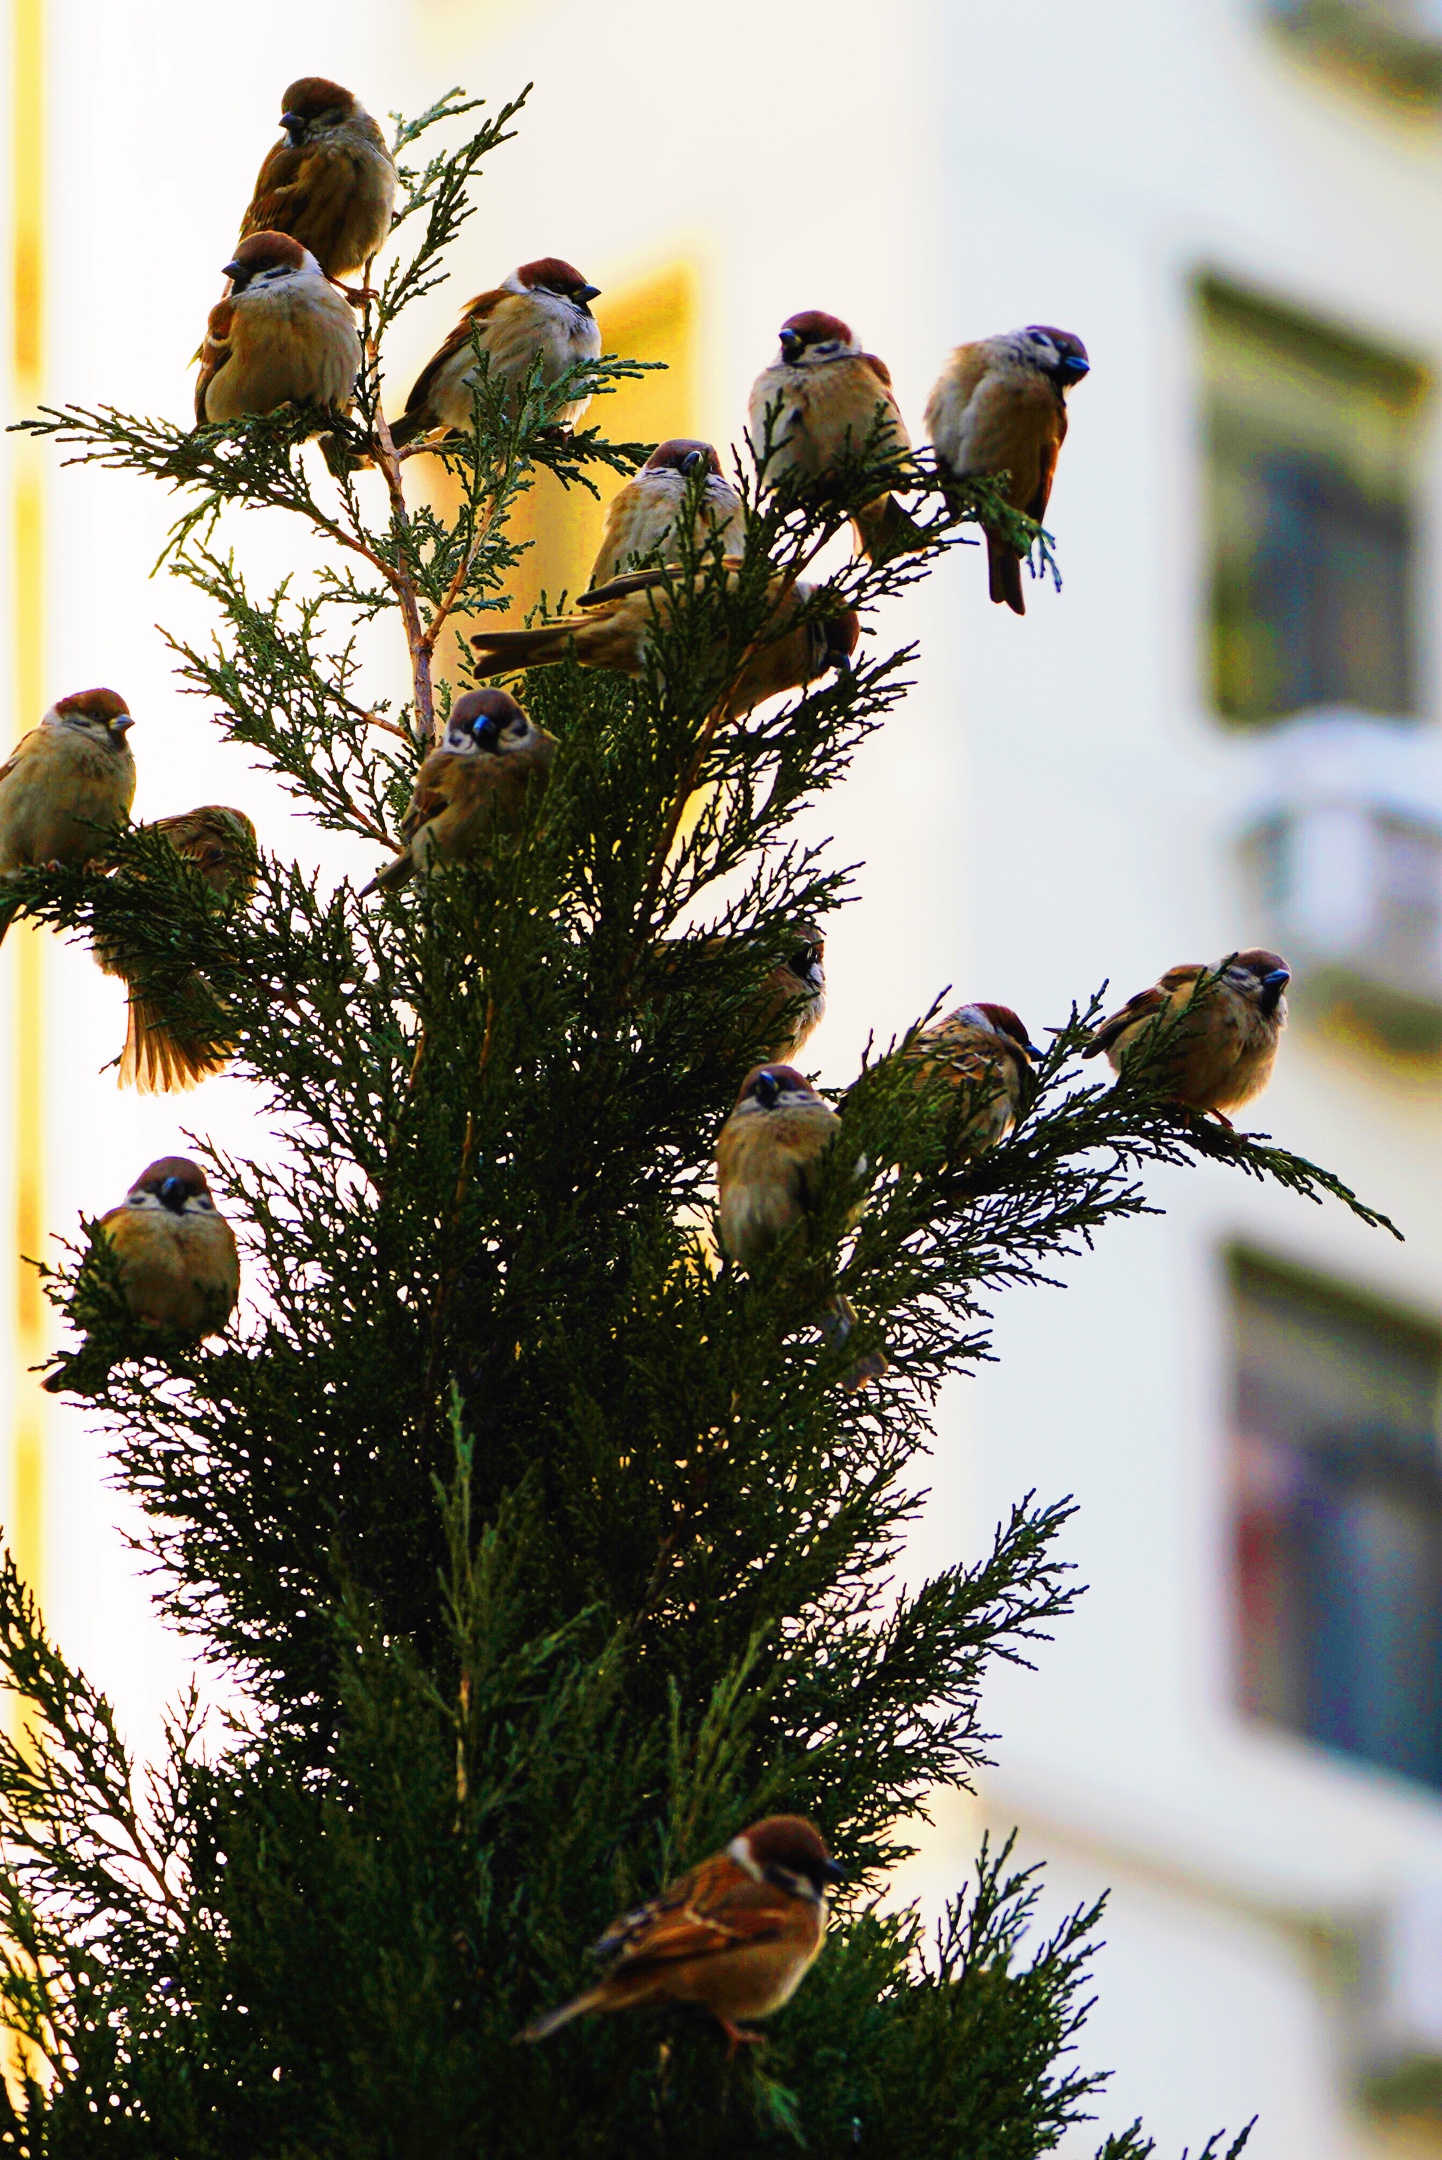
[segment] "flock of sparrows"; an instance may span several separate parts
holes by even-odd
[[[398,174],[379,128],[348,90],[308,77],[286,90],[280,142],[264,160],[201,352],[195,404],[198,427],[271,412],[287,403],[345,410],[362,360],[353,309],[369,295],[339,282],[368,272],[390,229]],[[841,1874],[813,1825],[780,1815],[754,1825],[602,1937],[607,1975],[517,2037],[538,2041],[577,2016],[679,2001],[709,2009],[734,2047],[792,1994],[822,1944],[827,1886]],[[729,568],[744,546],[746,511],[710,443],[665,441],[612,502],[588,588],[571,618],[476,636],[482,676],[563,659],[640,676],[653,627],[669,619],[678,533],[690,511],[697,547],[713,546]],[[726,1260],[751,1270],[807,1224],[842,1119],[792,1063],[825,1014],[824,940],[816,924],[798,924],[794,952],[769,977],[753,1034],[773,1034],[769,1059],[749,1072],[717,1142],[718,1235]],[[1089,371],[1081,340],[1047,326],[959,346],[926,405],[926,426],[946,486],[1001,475],[1012,506],[1041,519],[1067,424],[1065,392]],[[1163,1056],[1163,1084],[1186,1112],[1227,1117],[1266,1085],[1286,1014],[1287,966],[1275,953],[1249,949],[1210,969],[1177,966],[1099,1025],[1083,1055],[1104,1054],[1119,1073],[1132,1049],[1172,1021]],[[904,461],[912,446],[885,367],[836,317],[812,310],[791,316],[750,397],[748,435],[767,483],[816,482],[857,454]],[[476,347],[487,357],[490,388],[512,398],[539,372],[547,386],[601,351],[591,285],[562,258],[540,257],[474,300],[419,376],[389,436],[393,450],[473,428]],[[0,767],[0,877],[37,865],[102,863],[106,835],[127,821],[136,781],[125,700],[99,688],[61,699]],[[391,892],[437,865],[475,858],[521,821],[547,778],[558,744],[506,691],[486,687],[453,701],[444,738],[420,764],[396,859],[363,890]],[[127,1308],[140,1324],[198,1340],[225,1326],[240,1291],[236,1241],[196,1163],[170,1156],[152,1164],[102,1220]],[[965,1108],[956,1146],[970,1155],[1000,1144],[1032,1102],[1039,1051],[1010,1007],[983,1001],[959,1007],[903,1047],[920,1084],[941,1073]],[[725,706],[730,717],[847,662],[860,632],[855,614],[794,624],[808,588],[778,575],[771,638],[749,654]],[[151,1090],[191,1085],[224,1063],[224,1052],[175,1023],[133,984],[120,1080]],[[242,813],[212,804],[156,825],[222,901],[247,900],[254,880],[254,830]],[[857,547],[875,561],[908,546],[917,528],[889,491],[853,514]],[[1020,555],[989,533],[990,597],[1023,614]],[[84,1345],[45,1382],[51,1390],[94,1383],[97,1364]],[[852,1313],[837,1297],[819,1323],[843,1337]],[[855,1386],[886,1368],[875,1353],[847,1378]],[[577,396],[556,424],[574,426],[589,400]],[[101,965],[124,974],[121,956],[101,948]]]

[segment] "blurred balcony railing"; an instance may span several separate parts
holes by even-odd
[[[1401,96],[1435,105],[1442,100],[1442,9],[1436,0],[1262,0],[1263,12],[1284,32],[1329,59]]]
[[[1442,736],[1413,722],[1381,720],[1344,708],[1301,714],[1248,746],[1248,806],[1243,822],[1243,856],[1253,896],[1274,940],[1295,967],[1298,996],[1316,1008],[1344,1006],[1398,1051],[1432,1054],[1442,1049]]]

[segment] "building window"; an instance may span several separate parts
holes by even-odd
[[[1439,1445],[1442,1334],[1415,1321],[1252,1256],[1238,1255],[1232,1264],[1235,1353],[1236,1585],[1240,1697],[1246,1712],[1393,1772],[1442,1788],[1442,1450]]]
[[[1415,712],[1415,486],[1428,381],[1421,367],[1208,280],[1200,289],[1206,403],[1212,693],[1219,712],[1230,720],[1251,725],[1322,705],[1345,705],[1392,717]]]

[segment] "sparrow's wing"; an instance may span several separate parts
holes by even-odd
[[[1168,1003],[1170,989],[1177,987],[1165,977],[1158,984],[1133,995],[1122,1008],[1102,1021],[1081,1053],[1083,1057],[1091,1057],[1109,1049],[1125,1031],[1140,1021],[1160,1013]]]
[[[776,1892],[752,1880],[725,1854],[703,1863],[651,1902],[618,1920],[596,1946],[596,1955],[613,1958],[630,1970],[646,1966],[677,1963],[722,1954],[741,1946],[773,1940],[783,1932],[786,1914]]]
[[[1060,448],[1066,434],[1067,422],[1066,410],[1063,403],[1054,428],[1043,436],[1040,446],[1037,486],[1032,496],[1024,506],[1027,515],[1040,522],[1045,513],[1051,491]]]
[[[421,827],[429,822],[449,805],[451,798],[450,789],[445,785],[446,767],[442,766],[428,774],[426,768],[432,761],[428,758],[418,775],[412,797],[400,825],[400,835],[407,843]]]
[[[195,403],[197,426],[206,425],[206,397],[209,387],[231,356],[230,341],[234,317],[233,301],[225,297],[212,309],[208,318],[206,336],[201,348],[199,373],[196,380]]]
[[[256,232],[271,230],[288,232],[290,227],[287,221],[298,196],[305,190],[307,171],[315,162],[315,152],[301,146],[293,147],[287,142],[279,142],[268,153],[257,176],[252,200],[243,217],[240,233],[241,240]]]
[[[409,414],[420,410],[426,405],[437,375],[455,355],[468,347],[474,327],[488,320],[498,305],[509,296],[505,288],[497,288],[477,296],[467,303],[458,322],[419,374],[408,397],[405,410]]]
[[[662,586],[675,579],[676,571],[658,567],[634,571],[613,579],[578,596],[576,604],[580,607],[589,608],[642,591]]]
[[[24,759],[28,757],[37,745],[40,732],[38,729],[29,731],[20,740],[0,768],[0,785],[13,774]]]

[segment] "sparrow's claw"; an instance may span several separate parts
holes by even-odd
[[[727,2060],[734,2059],[739,2048],[750,2045],[764,2045],[765,2035],[757,2031],[737,2025],[728,2019],[718,2016],[718,2020],[728,2039]]]
[[[360,287],[347,286],[338,280],[332,280],[338,290],[350,303],[353,307],[362,308],[370,303],[379,301],[380,295],[378,291],[367,284]]]

